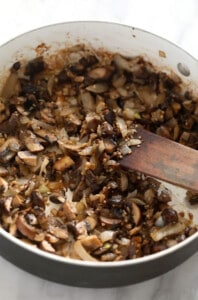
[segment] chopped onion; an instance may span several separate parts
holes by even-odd
[[[89,261],[97,262],[97,259],[96,259],[89,254],[82,245],[80,240],[77,240],[74,244],[74,249],[76,253],[82,260]]]
[[[115,235],[115,231],[109,230],[105,230],[107,231],[103,231],[100,235],[99,237],[100,239],[103,243],[108,241],[113,240],[113,239]]]

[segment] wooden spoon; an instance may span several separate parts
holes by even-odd
[[[120,161],[120,165],[125,168],[134,170],[142,173],[159,179],[173,184],[193,191],[198,192],[198,151],[155,134],[138,127],[136,135],[137,137],[141,136],[142,142],[140,147],[134,146],[130,155],[126,156]]]

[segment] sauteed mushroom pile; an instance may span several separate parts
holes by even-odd
[[[135,258],[161,251],[178,243],[197,231],[190,214],[179,213],[170,206],[171,193],[156,180],[137,173],[120,169],[119,159],[133,151],[133,147],[141,147],[141,138],[134,138],[135,124],[140,124],[148,130],[196,149],[198,148],[198,104],[189,91],[183,89],[180,79],[175,75],[157,71],[153,66],[142,57],[127,58],[120,55],[90,49],[83,45],[77,45],[52,56],[38,57],[30,61],[18,61],[13,65],[1,95],[0,106],[0,225],[12,235],[34,247],[65,257],[94,261],[116,261]],[[189,194],[190,201],[196,203],[196,195]]]

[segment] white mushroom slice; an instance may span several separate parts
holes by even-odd
[[[88,156],[92,155],[94,150],[95,150],[95,147],[93,146],[89,146],[85,148],[80,151],[79,154],[82,156]]]
[[[24,142],[27,148],[30,152],[39,152],[43,150],[44,148],[40,143],[38,140],[38,139],[34,133],[29,130],[26,132],[24,132],[22,133]]]
[[[54,169],[58,171],[62,171],[66,169],[71,167],[71,166],[75,164],[75,163],[72,158],[68,156],[65,156],[55,162],[54,165]]]
[[[125,119],[119,118],[121,117],[116,117],[116,124],[123,138],[125,138],[127,135],[128,131],[127,126],[124,120]]]
[[[18,156],[26,165],[34,167],[37,165],[38,160],[37,155],[35,155],[28,151],[19,151],[18,154]]]
[[[53,247],[47,240],[43,240],[40,244],[40,248],[45,251],[51,253],[55,253],[55,249]]]
[[[8,170],[5,168],[1,166],[0,167],[0,176],[4,177],[4,176],[8,175]]]
[[[88,72],[88,76],[91,78],[96,79],[106,79],[110,74],[109,70],[105,69],[107,68],[102,67],[98,67],[98,68],[93,69]]]
[[[165,226],[161,228],[155,228],[150,234],[151,238],[155,241],[159,241],[166,237],[173,235],[179,234],[181,232],[185,229],[185,225],[181,223],[179,223],[172,225],[172,224]]]
[[[87,87],[86,86],[86,90],[96,94],[98,94],[106,92],[109,88],[107,84],[105,83],[97,83],[92,85],[91,85]]]
[[[87,250],[91,251],[95,250],[103,245],[102,244],[102,243],[99,238],[95,235],[93,235],[85,237],[80,240],[82,244]]]
[[[120,55],[121,54],[115,54],[113,59],[116,65],[119,69],[128,71],[129,72],[134,72],[139,70],[140,69],[140,65],[138,65],[139,57],[133,58],[135,59],[128,60]]]

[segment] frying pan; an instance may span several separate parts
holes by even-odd
[[[0,75],[2,79],[0,85],[1,89],[9,69],[16,60],[25,58],[26,59],[34,58],[39,49],[44,51],[43,55],[47,55],[61,48],[73,45],[79,43],[84,43],[89,46],[120,53],[127,56],[143,55],[145,59],[149,59],[156,67],[169,73],[172,72],[180,76],[185,85],[195,93],[197,92],[198,84],[196,81],[198,77],[198,62],[191,56],[183,50],[166,40],[145,31],[132,27],[112,23],[100,22],[77,22],[63,23],[40,28],[17,37],[0,47]],[[132,260],[116,262],[88,262],[69,259],[44,252],[22,242],[0,228],[0,253],[3,257],[17,266],[33,274],[52,281],[73,286],[86,287],[114,287],[127,285],[140,282],[160,275],[172,269],[190,257],[198,249],[198,233],[197,233],[178,244],[168,249],[161,252]],[[174,187],[168,184],[161,183],[172,190],[173,198],[172,206],[179,211],[191,212],[194,216],[194,223],[198,225],[198,211],[196,206],[190,207],[185,200],[185,190]]]

